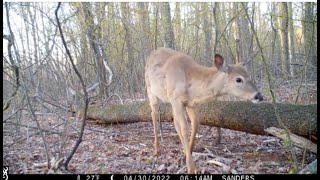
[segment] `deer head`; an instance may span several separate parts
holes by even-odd
[[[238,97],[241,97],[250,100],[254,103],[255,103],[259,102],[263,100],[263,97],[255,85],[251,80],[250,76],[243,63],[241,63],[230,65],[227,64],[222,56],[218,54],[215,54],[214,64],[219,71],[223,73],[225,73],[225,81],[224,85],[223,90],[224,93]]]

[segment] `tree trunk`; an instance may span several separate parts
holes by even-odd
[[[293,76],[295,75],[295,70],[293,64],[295,60],[295,45],[294,34],[293,17],[292,6],[292,2],[289,2],[288,5],[288,13],[289,19],[288,17],[289,23],[289,32],[289,44],[290,50],[289,48],[290,62],[289,67],[290,71],[290,75]]]
[[[181,51],[182,49],[182,43],[181,38],[182,34],[181,19],[181,15],[180,2],[176,2],[175,5],[176,5],[175,10],[175,18],[174,22],[175,32],[176,36],[174,37],[176,38],[175,41],[175,47],[177,51]]]
[[[316,67],[317,65],[316,52],[317,52],[314,47],[316,46],[315,38],[314,36],[314,32],[315,26],[313,18],[314,18],[313,11],[313,3],[311,2],[305,2],[304,5],[305,7],[304,20],[302,24],[303,30],[303,37],[304,53],[307,60],[309,62],[314,66]]]
[[[278,9],[279,13],[278,20],[279,26],[280,32],[279,30],[280,36],[281,45],[282,53],[281,62],[281,66],[283,77],[286,77],[289,73],[289,68],[288,64],[289,58],[289,54],[288,35],[288,10],[287,3],[285,2],[279,2],[278,5]]]
[[[213,18],[214,22],[214,30],[215,28],[214,37],[213,50],[213,54],[217,54],[216,53],[218,49],[218,39],[220,35],[221,31],[220,33],[220,27],[222,27],[218,24],[220,24],[219,17],[220,17],[219,2],[214,2],[212,12],[214,19]]]
[[[141,32],[140,36],[141,48],[140,57],[138,60],[139,70],[140,71],[136,73],[139,75],[143,75],[144,73],[144,69],[145,61],[147,57],[150,53],[152,49],[152,46],[150,38],[150,27],[149,20],[148,3],[142,2],[137,3],[139,10],[139,20],[141,24],[140,25],[140,32]],[[145,87],[144,81],[140,81],[142,82],[138,84],[140,90],[138,91],[141,92],[145,90],[144,86]]]
[[[280,67],[281,61],[281,46],[280,39],[278,36],[279,33],[280,35],[279,25],[277,24],[277,20],[275,15],[278,8],[276,5],[277,4],[273,2],[272,4],[271,2],[272,9],[272,13],[273,15],[271,17],[271,23],[273,31],[273,44],[274,44],[273,48],[272,52],[273,50],[272,57],[275,52],[277,56],[275,58],[271,58],[274,59],[274,66],[273,71],[276,77],[278,77],[280,73],[278,72],[280,72],[278,67]],[[276,52],[273,51],[275,50]]]
[[[282,128],[278,123],[272,104],[268,103],[264,103],[254,104],[250,102],[234,101],[235,102],[211,101],[196,108],[197,113],[200,120],[201,124],[231,129],[261,135],[267,134],[264,130],[269,127],[277,127]],[[128,123],[144,121],[151,122],[151,111],[148,100],[146,101],[137,103],[124,105],[114,105],[108,108],[103,108],[95,106],[90,106],[88,110],[87,118],[96,120],[100,123]],[[317,135],[317,104],[309,105],[281,104],[277,104],[277,106],[282,122],[290,129],[292,133],[300,135]],[[161,109],[161,121],[173,121],[171,105],[167,104],[164,104]],[[78,112],[78,116],[82,116],[82,112]]]
[[[209,11],[208,3],[201,3],[201,5],[202,13],[203,13],[205,17],[203,19],[203,24],[205,40],[205,65],[207,66],[211,66],[212,64],[212,52],[211,48],[212,34],[212,25],[210,19],[210,13],[208,13]]]
[[[86,32],[89,43],[92,50],[94,54],[95,63],[97,71],[97,80],[100,84],[99,89],[99,93],[100,99],[104,99],[102,98],[107,95],[107,92],[105,84],[106,80],[105,75],[105,71],[103,63],[103,58],[101,53],[99,49],[98,41],[99,37],[98,33],[95,32],[97,26],[98,28],[99,24],[98,25],[94,23],[94,17],[91,11],[92,11],[92,7],[90,3],[86,3],[82,2],[82,8],[85,18],[86,25],[88,26]]]
[[[243,55],[243,51],[241,42],[240,42],[242,38],[242,34],[240,24],[241,24],[239,15],[238,14],[239,9],[238,5],[240,5],[236,2],[234,2],[233,5],[233,16],[237,18],[235,18],[234,27],[234,37],[236,44],[236,63],[244,62]]]
[[[158,47],[158,33],[159,35],[158,25],[159,13],[160,3],[158,2],[156,3],[152,3],[154,4],[153,8],[154,24],[154,44],[153,49],[157,49]]]
[[[31,21],[31,35],[33,38],[33,51],[34,52],[30,51],[34,56],[33,57],[34,62],[35,60],[35,65],[33,66],[31,66],[30,71],[31,71],[30,74],[34,74],[39,75],[37,74],[36,73],[36,69],[37,69],[39,64],[38,59],[38,53],[37,48],[38,46],[38,42],[36,38],[36,25],[35,27],[36,19],[36,12],[34,9],[34,14],[32,14],[31,10],[32,4],[30,3],[28,4],[31,5],[27,7],[28,12],[30,21]],[[36,84],[36,80],[37,78],[33,75],[31,76],[30,77],[30,81],[32,85],[31,88],[32,89],[37,87]],[[31,57],[30,60],[32,59]],[[32,49],[31,47],[30,49]]]
[[[170,7],[168,2],[165,2],[161,3],[161,8],[160,6],[161,14],[162,32],[163,37],[163,41],[164,47],[168,47],[174,49],[175,49],[174,38],[173,28],[172,25],[171,20]]]
[[[244,62],[244,63],[248,62],[248,64],[246,64],[246,68],[247,66],[249,72],[252,73],[252,63],[250,56],[252,56],[253,52],[253,47],[251,43],[253,38],[252,34],[249,30],[249,23],[245,14],[243,10],[243,8],[246,9],[248,8],[248,3],[241,3],[235,2],[234,4],[233,2],[234,8],[234,16],[238,16],[235,20],[235,36],[237,55],[237,59],[236,57],[237,62]]]
[[[135,64],[133,48],[131,27],[132,27],[131,19],[130,8],[127,2],[122,2],[121,4],[120,2],[121,10],[121,16],[123,25],[125,29],[125,38],[127,50],[127,61],[128,59],[127,69],[129,70],[128,74],[129,82],[129,88],[130,96],[135,99],[135,94],[137,91],[138,93],[137,88],[135,83],[138,82],[138,81],[135,75],[135,69],[136,64]]]
[[[148,7],[148,3],[143,2],[139,2],[138,5],[140,13],[139,14],[139,20],[141,24],[140,26],[141,36],[141,43],[143,54],[143,64],[145,64],[144,59],[145,59],[147,55],[149,55],[152,49],[152,46],[150,38],[150,31],[149,16]]]

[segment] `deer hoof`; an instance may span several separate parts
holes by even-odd
[[[197,174],[197,172],[196,167],[194,163],[192,163],[188,168],[188,174]]]
[[[158,148],[156,148],[154,152],[154,156],[159,156],[160,154],[160,152]]]

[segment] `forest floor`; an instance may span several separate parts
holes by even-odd
[[[60,171],[60,173],[88,173],[92,174],[117,173],[186,173],[186,169],[185,162],[180,141],[172,122],[162,122],[163,141],[160,142],[160,150],[161,154],[156,159],[153,155],[153,143],[154,139],[152,123],[144,122],[125,124],[111,124],[113,125],[98,124],[88,121],[84,131],[83,140],[73,157],[69,165],[69,171]],[[271,136],[263,136],[225,129],[220,130],[222,139],[220,144],[215,144],[216,138],[216,128],[207,126],[201,125],[197,134],[195,147],[192,155],[197,167],[198,173],[222,174],[235,173],[274,174],[287,174],[291,169],[291,164],[290,154],[283,141]],[[47,160],[43,141],[36,128],[36,124],[31,118],[27,111],[25,111],[20,123],[26,125],[19,128],[14,124],[4,123],[3,141],[3,165],[8,165],[10,169],[8,173],[15,174],[25,173],[28,174],[42,174],[48,171],[43,165]],[[70,115],[60,116],[54,113],[38,113],[38,120],[41,126],[45,131],[45,139],[48,146],[50,159],[54,156],[58,156],[59,152],[64,156],[68,155],[73,147],[77,138],[81,122]],[[310,163],[317,158],[317,155],[296,147],[298,162],[306,164]]]
[[[185,173],[186,169],[180,141],[172,123],[162,122],[163,140],[160,144],[161,154],[156,160],[153,156],[153,140],[154,140],[152,123],[142,122],[137,123],[114,125],[100,125],[88,123],[83,138],[82,142],[70,163],[69,168],[72,173]],[[261,136],[225,129],[221,130],[222,139],[221,144],[215,144],[216,138],[216,128],[205,126],[200,127],[193,154],[193,158],[197,165],[199,173],[264,173],[262,174],[287,173],[290,169],[290,161],[289,154],[282,142],[277,138],[270,136]],[[5,144],[15,144],[4,146],[4,164],[10,166],[10,173],[44,173],[46,170],[38,165],[46,161],[46,155],[40,135],[35,135],[28,138],[28,140],[23,137],[17,137],[13,138],[5,137]],[[58,151],[62,141],[59,135],[55,134],[48,134],[46,137],[50,152]],[[69,133],[70,135],[62,152],[69,153],[77,138],[76,131],[72,129]],[[306,165],[317,157],[313,154],[307,154],[305,161]],[[299,162],[302,162],[303,150],[296,148]],[[54,123],[51,119],[42,119],[48,123]],[[74,122],[74,126],[79,127],[81,122]],[[216,161],[221,163],[213,163]],[[19,141],[19,143],[13,143]]]

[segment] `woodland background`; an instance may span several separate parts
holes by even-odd
[[[144,69],[146,57],[152,50],[165,46],[187,54],[200,64],[212,67],[212,58],[216,52],[223,55],[228,63],[245,62],[250,75],[264,95],[267,101],[271,100],[268,89],[268,82],[276,95],[276,101],[282,103],[313,104],[317,102],[317,2],[277,2],[267,3],[249,2],[245,3],[227,2],[186,3],[182,2],[173,3],[143,2],[121,3],[112,2],[98,3],[89,3],[72,2],[61,4],[58,14],[61,28],[70,54],[87,90],[89,103],[103,106],[146,100]],[[3,4],[3,88],[4,164],[10,164],[15,173],[42,172],[39,168],[42,162],[67,156],[76,138],[71,138],[80,132],[81,122],[77,122],[72,115],[75,107],[82,107],[83,86],[73,68],[70,58],[62,41],[55,13],[58,3],[11,2]],[[93,138],[102,140],[98,144],[102,142],[103,136],[121,137],[128,127],[123,125],[120,129],[103,130],[99,126],[92,125],[91,132],[96,135],[103,131],[102,136]],[[78,166],[73,162],[74,172],[105,172],[101,165],[92,171],[88,171],[89,167]],[[115,145],[105,145],[107,150],[95,151],[112,155],[115,150]],[[160,165],[160,172],[177,172],[176,168],[166,169]],[[153,128],[149,125],[137,123],[138,128]],[[152,138],[150,138],[150,149],[142,154],[152,153]],[[267,82],[266,67],[270,73],[271,81]],[[290,171],[288,163],[280,173]],[[166,124],[168,131],[174,132],[170,124]],[[124,173],[129,168],[120,164]],[[86,142],[83,142],[76,154],[84,147]],[[139,139],[140,133],[136,133],[133,138]],[[116,172],[122,169],[118,168],[109,172]],[[145,169],[143,165],[133,166]],[[86,159],[92,155],[82,155]],[[267,169],[258,171],[268,173]],[[206,169],[202,172],[212,172]]]

